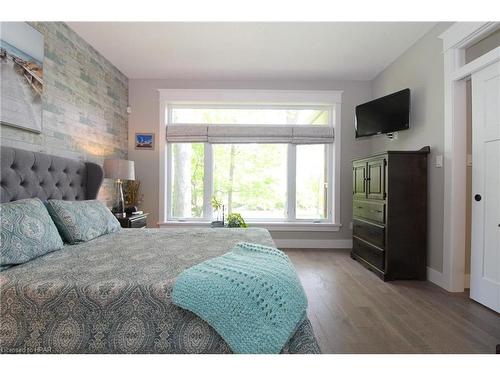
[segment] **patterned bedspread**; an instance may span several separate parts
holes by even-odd
[[[272,240],[266,229],[130,229],[103,236],[83,244],[67,246],[63,249],[0,273],[0,352],[9,353],[231,353],[229,347],[208,324],[190,312],[174,306],[171,301],[172,286],[176,276],[186,268],[229,251],[237,242],[244,241],[273,246]],[[319,349],[310,324],[307,319],[284,348],[283,353],[318,353]]]

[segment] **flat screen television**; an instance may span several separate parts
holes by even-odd
[[[408,88],[377,99],[357,106],[355,112],[355,120],[356,138],[374,135],[391,133],[402,130],[408,129],[410,125],[410,89]]]

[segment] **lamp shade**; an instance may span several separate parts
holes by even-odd
[[[106,178],[113,179],[131,180],[135,180],[135,174],[134,161],[119,159],[106,159],[103,166],[105,175]]]

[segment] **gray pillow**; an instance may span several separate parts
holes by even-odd
[[[88,241],[105,234],[115,232],[121,229],[120,224],[116,218],[106,206],[101,202],[96,200],[78,201],[48,200],[46,203],[47,208],[63,239],[70,244],[74,244]]]
[[[54,223],[41,200],[37,198],[31,198],[0,204],[1,237],[0,252],[0,270],[6,269],[13,265],[21,264],[45,254],[63,248],[63,242]]]

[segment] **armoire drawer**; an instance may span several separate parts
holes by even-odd
[[[385,245],[385,227],[372,224],[362,221],[353,219],[353,235],[369,242],[372,244],[383,248]]]
[[[385,222],[385,203],[374,202],[364,201],[353,201],[353,216],[361,218],[378,222],[384,224]]]
[[[359,239],[354,237],[353,240],[353,253],[360,257],[367,262],[381,271],[385,271],[385,253],[384,251],[373,246],[371,246],[367,243]]]

